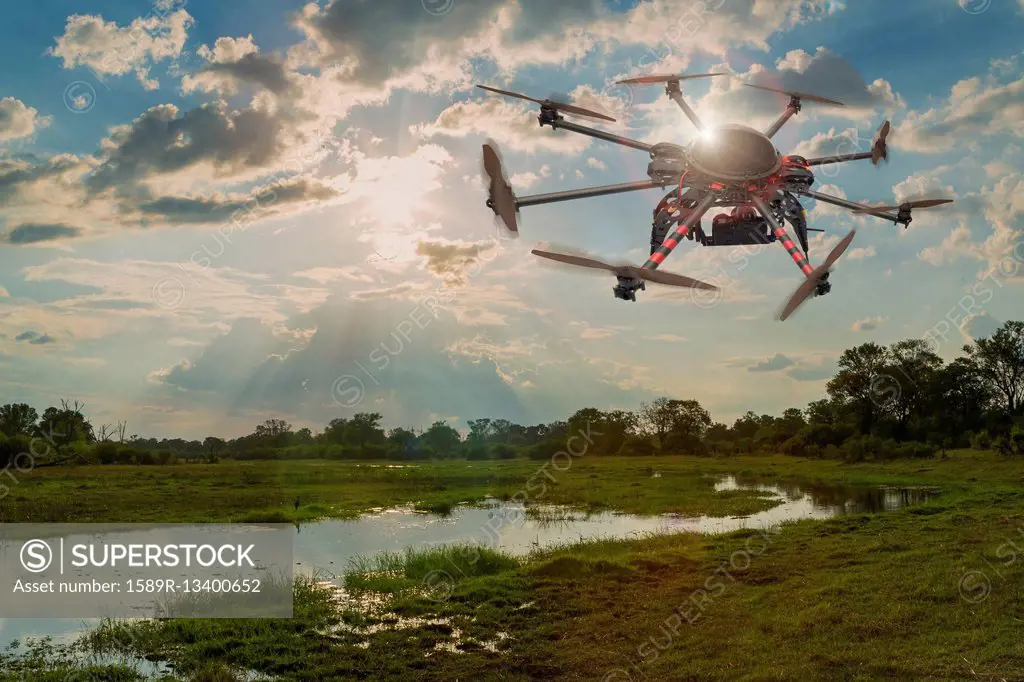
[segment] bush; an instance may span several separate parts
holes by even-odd
[[[8,467],[19,467],[23,469],[31,467],[31,459],[18,456],[28,452],[31,457],[31,444],[28,438],[21,436],[7,437],[0,433],[0,469]]]
[[[1024,428],[1016,424],[1011,430],[1009,438],[1011,446],[1015,454],[1024,454]]]
[[[481,443],[475,443],[467,447],[466,458],[473,461],[484,460],[489,459],[489,452],[487,446]]]
[[[119,448],[118,444],[110,441],[104,441],[95,445],[93,452],[93,457],[95,461],[102,465],[110,465],[118,462]]]
[[[539,460],[544,460],[549,459],[561,450],[562,441],[550,440],[544,440],[530,447],[527,453],[530,459]]]
[[[514,459],[517,454],[514,448],[506,444],[496,444],[492,446],[491,451],[493,457],[500,460],[505,460]]]
[[[635,456],[648,456],[656,453],[656,448],[648,438],[639,436],[629,436],[619,450],[620,454]]]
[[[988,430],[982,429],[981,431],[971,434],[970,439],[970,444],[972,448],[979,450],[987,450],[991,448],[992,444],[992,440]]]
[[[798,434],[784,441],[779,447],[779,451],[783,454],[794,456],[806,456],[808,444],[802,434]]]

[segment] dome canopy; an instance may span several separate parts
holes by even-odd
[[[729,180],[748,180],[764,178],[777,171],[781,166],[780,155],[771,140],[762,133],[749,127],[737,125],[728,125],[705,131],[689,147],[690,164],[698,171],[715,179]]]

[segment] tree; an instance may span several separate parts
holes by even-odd
[[[895,387],[885,373],[888,357],[885,349],[874,343],[866,343],[857,347],[845,350],[838,361],[839,370],[836,376],[827,383],[828,395],[841,404],[849,407],[857,416],[861,433],[869,434],[876,422],[886,400],[890,399]]]
[[[968,359],[988,386],[996,399],[996,404],[1009,416],[1018,416],[1024,404],[1024,322],[1011,321],[1004,324],[989,338],[977,339],[973,344],[965,345],[963,349]]]
[[[884,390],[887,396],[882,403],[882,411],[893,417],[897,424],[896,436],[899,440],[907,436],[909,422],[915,417],[923,420],[925,416],[924,411],[930,399],[930,392],[935,382],[936,374],[943,364],[943,360],[930,350],[929,344],[921,338],[897,342],[887,349],[888,362],[883,371],[886,383],[892,386],[894,390]],[[882,382],[876,379],[876,392],[882,387]]]
[[[304,427],[295,432],[293,439],[297,444],[309,444],[314,442],[314,436],[312,432],[308,427]]]
[[[26,403],[0,405],[0,432],[7,436],[12,437],[20,435],[31,436],[34,431],[39,418],[36,410]]]
[[[226,442],[220,438],[209,436],[204,439],[202,446],[203,451],[207,453],[216,455],[223,451],[226,446]]]
[[[459,452],[461,441],[461,435],[445,421],[441,420],[435,422],[418,438],[421,444],[437,456],[443,458],[454,458]]]
[[[337,418],[330,421],[328,425],[325,429],[322,435],[323,440],[327,442],[339,445],[345,443],[345,433],[348,422],[346,418]]]
[[[642,403],[640,409],[640,417],[644,429],[656,437],[659,449],[663,449],[668,435],[672,429],[674,421],[670,399],[666,397],[660,397],[649,403]]]
[[[642,419],[648,429],[656,435],[660,449],[664,450],[671,434],[673,441],[684,447],[689,447],[701,440],[712,423],[710,414],[695,400],[677,400],[665,398],[658,398],[650,404],[644,403],[641,407]]]
[[[485,418],[467,421],[470,430],[468,440],[474,444],[485,444],[491,435],[491,428],[492,420]]]
[[[292,425],[282,419],[273,418],[266,420],[257,426],[252,436],[255,441],[260,445],[268,447],[281,447],[287,445],[289,438],[292,433]]]
[[[40,420],[39,427],[45,438],[50,439],[59,445],[67,445],[73,442],[83,442],[90,443],[94,441],[93,427],[82,414],[83,404],[76,400],[72,401],[62,399],[60,408],[51,406],[45,410]]]
[[[344,440],[346,444],[362,448],[368,445],[383,445],[385,441],[385,434],[380,424],[383,417],[380,413],[357,413],[345,424],[344,433]]]

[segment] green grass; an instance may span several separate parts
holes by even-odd
[[[572,505],[585,510],[616,509],[640,513],[678,512],[682,513],[749,514],[772,506],[763,497],[749,491],[715,494],[712,480],[696,474],[729,471],[730,463],[721,460],[676,458],[590,458],[575,460],[567,471],[557,471],[550,463],[523,460],[475,462],[435,461],[402,468],[323,460],[238,462],[160,466],[97,466],[45,468],[20,475],[0,504],[0,522],[300,522],[329,517],[346,519],[369,509],[411,503],[418,509],[446,516],[460,503],[478,503],[489,497],[527,499],[532,502]]]
[[[700,475],[724,473],[829,484],[938,486],[944,493],[931,501],[899,511],[788,524],[770,534],[744,530],[724,536],[672,535],[576,544],[534,553],[523,560],[462,546],[379,555],[358,561],[346,588],[358,598],[344,604],[312,582],[296,585],[296,618],[291,620],[203,621],[178,620],[107,624],[87,637],[88,646],[170,660],[184,680],[209,665],[256,669],[288,681],[339,680],[628,680],[613,670],[627,671],[634,680],[789,680],[1024,679],[1024,461],[964,450],[945,459],[850,465],[790,458],[585,460],[563,474],[545,502],[568,501],[587,509],[603,489],[607,503],[636,511],[706,506],[715,513],[737,502],[709,493]],[[473,464],[494,478],[522,476],[521,462]],[[964,577],[976,570],[987,576],[990,593],[978,601],[973,581],[961,595]],[[442,463],[434,470],[454,492],[459,476],[452,463]],[[439,570],[452,576],[442,590],[421,588]],[[691,492],[699,502],[677,499]],[[663,474],[653,479],[649,467]]]

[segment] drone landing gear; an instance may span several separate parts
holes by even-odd
[[[641,290],[646,290],[645,283],[638,278],[618,276],[618,285],[613,288],[615,298],[635,302],[636,300],[636,291]]]

